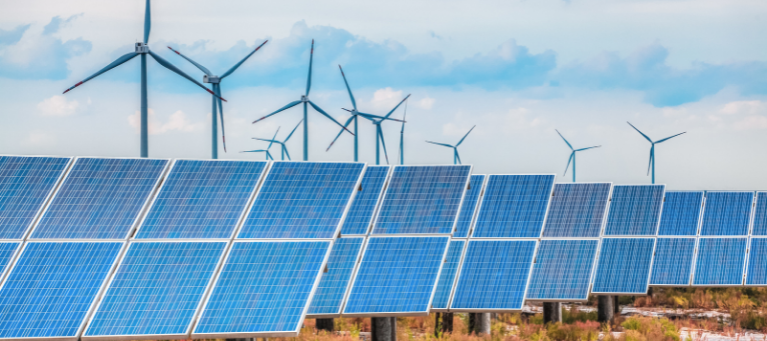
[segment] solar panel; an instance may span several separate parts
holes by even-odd
[[[531,278],[527,294],[527,300],[581,301],[588,300],[589,287],[598,248],[599,240],[595,239],[584,239],[574,240],[541,240],[533,267]]]
[[[341,231],[342,235],[363,235],[367,234],[369,229],[372,225],[374,214],[380,199],[383,194],[384,186],[391,166],[369,166],[366,169],[361,182],[361,189],[356,195],[345,219]]]
[[[456,238],[464,238],[468,237],[472,222],[475,216],[476,209],[478,205],[480,196],[483,189],[484,181],[486,177],[485,175],[471,175],[469,189],[466,190],[456,226],[453,236]]]
[[[648,236],[656,235],[659,222],[664,195],[665,185],[619,185],[613,187],[612,197],[604,235],[617,236],[641,235]]]
[[[652,261],[655,244],[655,238],[602,238],[601,245],[592,293],[619,294],[646,294],[647,292]]]
[[[571,237],[576,238],[599,237],[605,214],[606,208],[610,194],[611,183],[569,183],[555,185],[542,237]]]
[[[693,285],[702,286],[724,286],[741,285],[743,282],[743,274],[745,261],[747,242],[747,238],[699,238],[697,259],[695,265],[695,273],[693,279]]]
[[[136,238],[230,238],[245,210],[260,180],[267,162],[242,161],[194,160],[174,160],[169,173],[151,204],[148,213],[140,225]]]
[[[355,237],[351,238],[341,238],[336,240],[334,244],[328,260],[327,267],[328,271],[324,273],[311,303],[308,314],[315,318],[323,316],[328,317],[336,317],[341,314],[342,303],[350,284],[355,267],[364,241],[364,237]]]
[[[696,238],[657,238],[650,284],[656,286],[689,286],[696,243]]]
[[[131,159],[77,158],[32,233],[31,238],[44,239],[122,239],[126,238],[138,219],[140,214],[156,187],[168,163],[166,159]]]
[[[751,238],[748,254],[749,256],[747,270],[747,275],[745,285],[750,286],[763,286],[767,285],[767,238]]]
[[[484,195],[481,201],[472,237],[477,238],[536,238],[540,237],[555,179],[555,175],[489,175]]]
[[[465,244],[465,240],[451,240],[448,250],[447,256],[441,271],[436,290],[432,303],[432,312],[437,311],[446,311],[449,305],[449,301],[454,285],[455,279]]]
[[[54,338],[58,340],[76,340],[85,323],[86,318],[117,259],[124,242],[27,242],[23,248],[22,253],[0,289],[0,338],[10,339],[31,338]]]
[[[214,285],[192,334],[192,339],[204,339],[242,337],[286,337],[297,336],[330,251],[331,241],[238,241],[233,244],[222,269],[218,275]]]
[[[465,190],[468,186],[472,167],[463,165],[454,166],[395,166],[387,189],[373,230],[373,234],[449,234],[453,232],[461,205]]]
[[[483,312],[498,311],[521,310],[523,305],[536,247],[538,240],[470,240],[463,261],[450,307],[450,311],[476,311]]]
[[[365,167],[365,163],[315,162],[273,162],[240,231],[237,238],[332,238],[336,236],[352,198],[358,188]]]
[[[352,288],[346,303],[343,314],[348,317],[355,316],[381,316],[401,314],[411,316],[428,314],[440,271],[448,247],[449,237],[370,237],[368,241],[360,264],[352,284]]]
[[[704,192],[700,191],[666,191],[659,227],[658,235],[667,236],[693,236],[697,235],[701,212]]]
[[[0,242],[0,280],[3,275],[9,267],[14,255],[19,248],[22,242]]]
[[[754,194],[754,192],[706,192],[705,208],[703,214],[703,219],[700,236],[747,236]]]
[[[758,192],[757,195],[756,206],[755,211],[754,222],[752,230],[752,235],[765,236],[767,235],[767,192]]]
[[[61,178],[71,159],[62,157],[38,157],[0,156],[0,239],[23,239]]]
[[[217,266],[223,257],[228,242],[132,242],[121,262],[84,334],[84,339],[92,338],[109,339],[139,336],[143,338],[154,335],[157,339],[184,338],[189,334],[192,322],[199,307],[207,288],[212,281]]]

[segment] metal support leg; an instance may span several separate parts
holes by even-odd
[[[613,296],[598,296],[598,322],[609,322],[613,320],[614,314],[614,304],[615,300],[614,300]]]
[[[371,320],[371,341],[394,341],[391,334],[392,330],[391,322],[391,318],[387,317],[372,317]]]
[[[316,319],[316,329],[319,330],[324,330],[329,332],[333,332],[334,330],[334,319],[330,318],[328,319]]]
[[[544,324],[553,323],[562,323],[562,308],[560,302],[543,302],[543,320]]]

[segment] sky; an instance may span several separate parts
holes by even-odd
[[[383,116],[407,95],[404,156],[406,164],[452,164],[453,150],[424,141],[454,144],[476,125],[458,150],[464,164],[473,164],[475,174],[555,173],[559,182],[572,181],[572,169],[565,170],[570,152],[557,130],[576,148],[600,146],[577,154],[577,181],[643,185],[652,181],[647,174],[651,144],[626,123],[630,122],[653,140],[687,132],[656,146],[656,182],[678,190],[767,190],[767,135],[767,3],[761,0],[642,0],[382,1],[269,1],[229,0],[216,2],[156,0],[151,5],[152,25],[149,48],[200,82],[204,73],[166,48],[173,47],[220,76],[267,39],[268,43],[222,82],[227,150],[219,146],[219,159],[264,159],[264,153],[240,153],[268,146],[252,137],[284,139],[303,117],[299,106],[252,125],[254,121],[299,98],[305,91],[311,41],[316,40],[310,99],[341,123],[348,119],[351,104],[337,65],[342,65],[360,111]],[[106,1],[0,0],[0,101],[4,104],[0,132],[0,154],[139,157],[140,60],[135,58],[62,96],[62,92],[132,49],[143,37],[144,0]],[[149,59],[149,157],[168,158],[211,158],[211,95],[198,87]],[[340,129],[332,121],[309,110],[309,160],[314,161],[353,161],[353,136],[343,133],[330,150],[326,150]],[[372,123],[359,121],[360,161],[375,163],[375,131]],[[390,163],[398,162],[401,123],[382,123]],[[300,127],[286,145],[295,160],[302,157],[302,131]],[[391,115],[401,119],[405,113],[404,105]],[[279,159],[278,145],[271,152]]]

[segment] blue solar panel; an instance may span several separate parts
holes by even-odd
[[[528,300],[563,300],[567,301],[588,299],[590,281],[599,243],[597,239],[590,240],[542,240],[539,247],[533,268],[527,296]]]
[[[386,179],[389,172],[390,166],[370,166],[367,167],[361,183],[361,190],[356,195],[345,219],[341,231],[342,235],[354,234],[357,235],[366,235],[372,223],[375,210],[382,195]]]
[[[75,162],[32,234],[31,238],[46,239],[64,238],[69,239],[125,239],[137,220],[141,211],[155,188],[169,160],[149,159],[114,159],[78,158]]]
[[[702,207],[703,191],[666,191],[659,227],[658,235],[671,236],[693,236],[697,235]]]
[[[23,239],[27,231],[40,211],[63,174],[71,158],[53,157],[30,157],[0,156],[0,239]]]
[[[176,160],[151,206],[137,233],[137,238],[230,238],[240,219],[254,191],[267,164],[267,162],[195,160]]]
[[[464,193],[467,188],[472,166],[459,166],[395,166],[378,215],[373,232],[375,234],[398,234],[430,233],[451,234],[454,229]]]
[[[428,312],[439,274],[449,241],[449,237],[394,237],[376,238],[369,238],[347,302],[343,315],[374,315],[382,313],[397,313],[424,314]]]
[[[499,310],[521,310],[523,305],[533,259],[537,242],[536,240],[471,240],[466,251],[451,304],[451,310],[459,311],[464,310],[480,311]]]
[[[554,190],[544,228],[543,237],[599,237],[610,192],[611,183],[572,183],[568,184],[556,184]]]
[[[695,251],[696,238],[658,238],[656,242],[656,248],[651,276],[651,285],[687,286],[690,282],[690,278]]]
[[[702,224],[700,236],[744,236],[748,235],[748,231],[751,212],[753,202],[754,192],[707,192]]]
[[[540,237],[555,179],[555,175],[490,175],[485,190],[480,206],[472,236],[474,238],[536,238]]]
[[[747,271],[746,285],[762,286],[767,285],[767,239],[763,238],[751,238],[751,241],[748,253],[749,253],[749,257]]]
[[[655,242],[655,238],[603,238],[596,270],[592,292],[597,293],[646,294],[648,285]]]
[[[272,242],[237,242],[233,244],[193,333],[194,339],[223,337],[228,334],[241,333],[242,338],[266,334],[271,335],[296,336],[300,328],[309,305],[313,290],[318,282],[330,247],[331,241],[274,241]]]
[[[131,244],[94,315],[85,333],[86,336],[164,335],[187,335],[198,307],[227,246],[227,242],[140,242]]]
[[[485,175],[471,175],[469,189],[466,190],[456,226],[453,236],[457,238],[467,238],[470,230],[472,222],[474,218],[476,210],[483,187],[484,181],[486,177]]]
[[[10,264],[15,253],[18,249],[22,242],[0,242],[0,278],[2,278],[2,273],[3,275]]]
[[[752,231],[752,235],[765,236],[767,235],[767,192],[757,192],[757,199],[755,211],[754,222]]]
[[[115,263],[124,243],[117,242],[33,242],[26,244],[17,262],[12,269],[0,292],[0,338],[76,338],[84,324],[86,316]]]
[[[447,309],[449,302],[458,268],[460,263],[465,241],[461,240],[451,240],[445,262],[442,268],[432,304],[432,309]]]
[[[359,238],[345,238],[337,239],[334,244],[327,265],[328,272],[324,273],[311,303],[308,314],[311,315],[340,315],[342,303],[352,278],[353,272],[365,238],[357,237]]]
[[[747,238],[699,238],[698,253],[695,267],[695,271],[693,285],[709,286],[728,285],[741,285],[743,281],[743,273],[744,269],[747,243]]]
[[[356,190],[365,167],[365,163],[297,162],[274,162],[265,179],[239,233],[237,238],[331,238],[335,237],[353,195]]]
[[[604,235],[610,235],[614,236],[619,235],[642,235],[647,236],[656,235],[660,217],[664,194],[665,185],[622,185],[618,186],[614,186]]]

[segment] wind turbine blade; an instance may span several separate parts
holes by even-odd
[[[266,150],[251,150],[249,151],[242,151],[239,153],[243,153],[258,152],[266,152]]]
[[[566,143],[570,148],[571,150],[575,150],[574,149],[571,144],[567,141],[557,129],[554,130],[559,134],[559,135]]]
[[[340,64],[338,65],[344,81],[348,92],[355,111],[357,110],[356,102],[346,78],[345,79],[345,75]]]
[[[286,155],[288,159],[288,160],[292,160],[289,154],[287,147],[284,145],[282,145],[282,149],[283,148]]]
[[[454,149],[455,156],[457,159],[459,164],[462,164],[462,162],[459,154],[457,148]]]
[[[270,142],[267,148],[267,150],[269,150],[273,144],[274,142],[275,140],[276,142],[276,137],[281,127],[278,127],[277,131],[275,133],[273,138]]]
[[[271,144],[272,143],[281,143],[281,142],[276,140],[253,137],[252,139],[258,140],[261,141],[270,142],[270,146]]]
[[[384,116],[384,118],[388,118],[397,108],[411,96],[409,93],[405,98],[398,103],[388,114]]]
[[[650,152],[650,156],[649,158],[647,175],[651,174],[650,173],[651,167],[654,160],[654,144],[651,148]]]
[[[254,124],[271,116],[302,103],[301,101],[294,101],[290,103],[281,108],[276,111],[256,120],[252,122]]]
[[[345,129],[341,129],[337,135],[326,150],[326,152],[329,151],[329,150],[341,135],[343,134],[344,130]],[[354,117],[355,116],[353,116],[349,118],[344,125],[345,128],[353,121]]]
[[[381,145],[382,145],[385,157],[387,164],[389,164],[388,154],[387,151],[385,143],[384,134],[383,136],[382,130],[380,125],[377,125],[377,133],[381,141]]]
[[[314,43],[314,39],[312,39],[312,41],[310,53],[310,59],[308,75],[306,91],[306,96],[308,97],[310,90],[311,85],[312,69],[313,57]]]
[[[303,119],[301,119],[294,129],[291,132],[283,142],[287,142],[292,136],[295,131],[296,131],[303,121]]]
[[[217,104],[218,103],[220,119],[220,123],[222,134],[222,142],[225,153],[227,152],[225,138],[225,130],[224,117],[222,101],[220,99],[221,95],[220,84],[215,84],[214,89],[217,94],[219,98],[216,99]]]
[[[569,166],[575,154],[575,151],[572,151],[569,158],[567,163],[566,168],[563,175],[566,175],[566,173],[569,168]]]
[[[356,135],[353,133],[348,129],[340,123],[325,112],[312,102],[308,101],[309,104],[317,111],[326,117],[334,122],[348,132],[353,135]]]
[[[139,54],[132,52],[122,56],[118,58],[114,61],[92,75],[79,82],[73,86],[65,90],[63,93],[64,94],[83,84],[88,81],[108,71],[128,61]]]
[[[638,132],[650,142],[653,143],[653,142],[648,136],[643,133],[629,122],[627,121],[628,124],[634,129]]]
[[[672,138],[686,133],[687,132],[684,132],[677,134],[660,140],[655,142],[655,144],[663,142],[668,140]]]
[[[150,4],[150,0],[146,0],[145,12],[144,33],[144,38],[143,43],[147,45],[150,34],[151,25]]]
[[[257,47],[240,61],[227,71],[221,76],[220,75],[220,79],[222,79],[230,75],[231,74],[238,68],[249,58],[263,46],[269,41],[267,40]]]
[[[465,136],[460,140],[456,146],[456,147],[460,145],[471,132],[476,126],[477,125],[473,126]]]
[[[195,80],[191,77],[167,61],[161,57],[150,50],[148,53],[161,65],[170,70],[181,76],[194,83],[211,94],[224,101],[226,100],[219,96],[214,92],[210,89],[206,87],[201,83]]]
[[[266,150],[266,154],[267,160],[274,160],[274,159],[269,151],[270,150]]]
[[[434,141],[428,141],[428,140],[425,142],[433,144],[447,147],[452,148],[454,148],[454,146],[442,143],[432,142]]]
[[[405,124],[406,120],[407,104],[407,102],[405,105],[403,117],[402,122],[401,134],[405,133],[404,132]]]
[[[601,145],[597,145],[599,146],[590,146],[592,147],[583,148],[575,150],[575,152],[580,151],[582,151],[590,149],[597,148],[601,147]]]
[[[174,49],[169,46],[166,47],[191,63],[207,75],[212,76],[211,72],[206,68],[200,64],[196,62],[182,54],[178,51]]]

